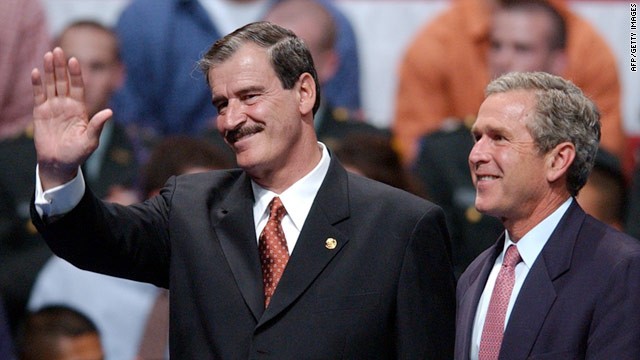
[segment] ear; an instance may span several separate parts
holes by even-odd
[[[552,74],[560,76],[564,74],[567,66],[567,61],[568,63],[566,52],[563,50],[554,50],[551,55],[550,64],[550,70]]]
[[[308,73],[304,73],[300,75],[297,83],[297,87],[299,106],[300,113],[304,116],[308,114],[312,113],[313,108],[316,100],[316,84],[312,76]]]
[[[575,158],[576,149],[572,142],[564,142],[559,144],[546,154],[546,177],[548,182],[552,183],[563,177],[568,171]]]

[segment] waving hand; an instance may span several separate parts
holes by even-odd
[[[34,139],[39,167],[40,179],[44,190],[63,184],[71,180],[76,176],[78,167],[86,160],[97,147],[101,131],[105,123],[112,115],[112,111],[108,109],[102,110],[89,119],[84,101],[84,88],[79,61],[73,57],[67,63],[62,49],[56,48],[51,52],[46,53],[44,57],[44,84],[39,69],[34,69],[31,74],[34,98]]]

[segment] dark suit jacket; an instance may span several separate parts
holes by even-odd
[[[158,196],[142,204],[126,207],[103,203],[87,191],[80,204],[67,215],[46,226],[35,214],[37,225],[54,252],[82,268],[153,283],[171,289],[170,350],[173,359],[450,359],[453,351],[455,299],[447,232],[442,210],[424,200],[379,183],[346,172],[336,160],[332,160],[328,173],[318,193],[269,307],[265,311],[261,271],[252,212],[253,196],[248,176],[240,170],[218,171],[172,178]],[[338,240],[335,250],[325,246],[328,237]]]
[[[619,232],[588,215],[574,201],[554,231],[530,270],[519,293],[506,328],[499,358],[503,360],[524,359],[640,359],[640,242]],[[504,235],[495,245],[484,252],[469,266],[458,282],[455,360],[469,359],[472,330],[477,305],[490,271],[504,244]]]

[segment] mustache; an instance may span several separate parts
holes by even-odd
[[[242,137],[260,132],[264,130],[266,126],[259,124],[252,124],[250,125],[243,125],[240,127],[233,130],[228,131],[225,135],[225,139],[226,139],[228,143],[233,144]]]

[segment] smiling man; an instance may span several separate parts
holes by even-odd
[[[201,61],[218,113],[217,123],[220,133],[235,153],[241,169],[172,177],[160,194],[144,203],[125,207],[100,201],[84,186],[79,165],[95,149],[100,130],[112,111],[104,110],[88,120],[82,98],[83,89],[79,63],[73,58],[66,63],[63,52],[58,48],[44,56],[44,85],[38,70],[33,70],[35,137],[38,159],[36,198],[31,215],[53,251],[82,268],[151,283],[170,289],[170,354],[174,359],[446,359],[452,357],[454,333],[454,286],[447,232],[441,208],[405,192],[347,172],[316,137],[312,119],[320,101],[318,82],[309,49],[290,31],[267,22],[248,24],[216,42]]]
[[[218,112],[217,125],[220,133],[236,155],[238,165],[246,171],[253,181],[265,188],[279,194],[312,170],[320,161],[322,153],[318,148],[313,123],[313,112],[319,90],[316,88],[315,73],[305,72],[296,77],[296,73],[286,73],[283,68],[283,76],[287,77],[286,83],[281,82],[271,64],[268,53],[257,44],[247,43],[236,50],[228,60],[217,65],[212,57],[217,53],[209,54],[203,62],[204,71],[208,73],[209,82],[213,96],[212,102]],[[311,69],[313,65],[308,58],[307,62],[299,64]]]
[[[640,261],[640,243],[584,213],[574,198],[585,183],[594,163],[600,136],[599,110],[576,86],[558,77],[544,73],[510,73],[491,82],[486,89],[487,96],[480,108],[472,132],[475,142],[468,159],[472,178],[477,191],[475,203],[478,211],[498,218],[507,230],[495,245],[484,252],[469,266],[459,281],[457,296],[456,359],[634,359],[640,357]]]

